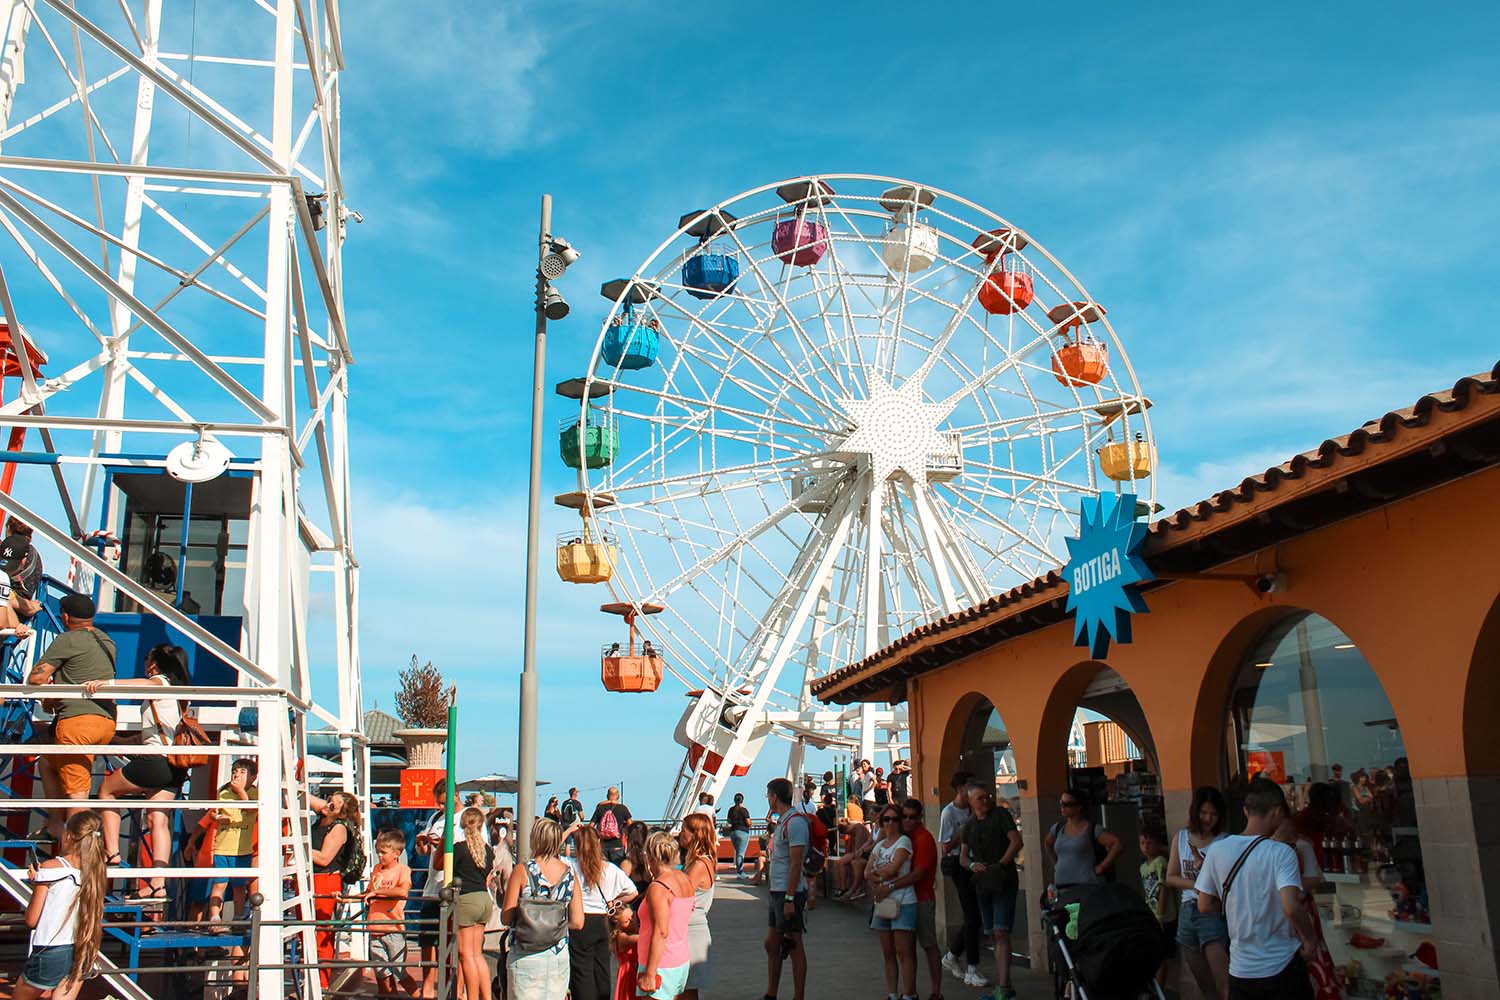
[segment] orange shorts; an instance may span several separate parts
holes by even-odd
[[[116,732],[116,720],[91,713],[57,720],[54,724],[54,741],[59,744],[88,745],[104,745],[111,742]],[[50,760],[59,775],[64,794],[70,797],[87,797],[91,787],[93,755],[89,754],[56,755]]]

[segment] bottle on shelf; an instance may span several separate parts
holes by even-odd
[[[1351,836],[1345,835],[1340,841],[1341,867],[1345,874],[1356,874],[1355,850],[1354,841]]]
[[[1354,871],[1358,874],[1365,874],[1368,870],[1368,860],[1365,843],[1362,837],[1355,836],[1354,845]]]
[[[1325,835],[1322,841],[1322,851],[1325,871],[1331,874],[1342,874],[1341,859],[1336,839],[1331,835]]]

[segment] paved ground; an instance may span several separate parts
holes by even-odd
[[[881,1000],[886,996],[878,936],[868,929],[868,915],[863,904],[846,904],[824,901],[810,914],[807,941],[810,960],[807,1000],[858,998]],[[762,946],[767,920],[766,889],[740,882],[731,874],[721,878],[711,916],[716,987],[704,992],[703,1000],[754,1000],[764,994],[767,960]],[[1052,994],[1047,976],[1017,967],[1013,981],[1022,998],[1046,998]],[[989,990],[969,989],[945,973],[942,990],[947,1000],[974,1000]],[[925,957],[919,956],[919,994],[925,998],[930,990]],[[792,998],[790,965],[784,971],[780,997]],[[993,978],[993,964],[986,955],[984,971],[987,977]]]

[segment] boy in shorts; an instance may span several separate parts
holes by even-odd
[[[410,868],[400,861],[406,846],[405,834],[397,829],[389,828],[379,831],[374,840],[378,861],[370,876],[367,891],[360,897],[368,906],[369,959],[375,965],[379,992],[384,995],[398,995],[401,980],[406,980],[404,992],[415,995],[421,985],[406,973],[406,940],[403,930],[406,903],[411,891],[412,879]]]
[[[1144,860],[1139,869],[1143,894],[1146,902],[1162,926],[1165,957],[1156,974],[1157,983],[1165,987],[1167,976],[1167,962],[1175,953],[1177,925],[1177,894],[1166,883],[1168,845],[1166,828],[1152,824],[1145,827],[1139,837],[1139,847]]]
[[[214,869],[238,870],[254,868],[255,859],[255,837],[258,814],[256,810],[236,808],[234,803],[258,800],[256,761],[249,759],[237,759],[232,762],[230,781],[219,788],[217,799],[226,804],[212,812],[217,828],[214,835],[213,864]],[[247,915],[246,902],[248,894],[257,891],[256,879],[226,876],[223,880],[216,880],[211,890],[208,920],[218,928],[226,893],[232,888],[235,894],[235,918],[242,919]]]

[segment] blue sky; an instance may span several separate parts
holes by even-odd
[[[366,698],[389,708],[394,674],[414,651],[458,682],[462,709],[461,772],[512,771],[524,553],[532,274],[538,195],[556,198],[555,227],[585,253],[561,284],[576,308],[551,331],[548,382],[581,373],[604,313],[599,280],[632,272],[685,212],[771,180],[811,172],[870,172],[918,179],[977,200],[1035,233],[1107,305],[1148,395],[1162,458],[1158,496],[1174,510],[1500,359],[1496,333],[1500,142],[1496,62],[1473,41],[1500,33],[1494,5],[1409,10],[1338,4],[1206,13],[1200,5],[1079,5],[922,11],[906,4],[823,5],[481,4],[419,8],[391,2],[346,9],[345,158],[351,201],[367,220],[346,246],[349,299],[358,352],[353,420],[364,574]],[[557,783],[597,787],[621,778],[638,812],[659,809],[680,756],[668,732],[683,704],[678,691],[628,699],[599,689],[596,644],[611,626],[591,610],[600,596],[560,582],[543,571],[541,774]],[[552,448],[551,427],[565,413],[550,394],[544,498],[573,486]],[[573,522],[547,504],[543,539]],[[755,778],[778,770],[782,752],[770,749]],[[424,350],[413,365],[407,336]]]

